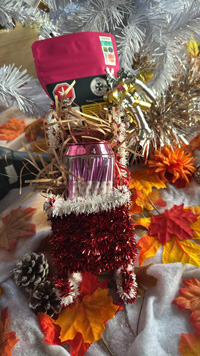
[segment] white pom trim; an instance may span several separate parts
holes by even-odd
[[[78,197],[72,200],[66,200],[58,195],[49,194],[44,204],[44,209],[49,217],[56,217],[65,215],[69,215],[73,213],[77,215],[80,214],[88,214],[97,213],[101,211],[109,211],[116,208],[130,203],[130,191],[126,186],[122,186],[117,189],[115,188],[110,194],[106,195],[101,195],[89,197]]]
[[[132,280],[132,288],[130,288],[130,290],[129,294],[125,293],[123,287],[122,288],[123,282],[123,267],[118,268],[116,272],[115,271],[117,290],[119,295],[122,300],[126,303],[130,302],[128,301],[137,297],[137,293],[136,290],[138,285],[137,285],[135,272],[134,271],[134,267],[131,263],[126,270],[129,272]]]
[[[70,289],[69,295],[66,297],[61,298],[61,304],[65,306],[66,306],[74,302],[74,301],[77,297],[79,294],[79,287],[82,280],[82,273],[78,272],[72,272],[74,273],[70,274],[68,278]]]

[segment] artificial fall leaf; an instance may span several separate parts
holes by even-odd
[[[197,330],[198,334],[200,334],[200,309],[196,309],[198,310],[195,310],[192,314],[190,318],[190,320],[195,330]]]
[[[179,309],[179,310],[186,309],[193,311],[197,309],[200,309],[200,281],[193,277],[194,278],[192,278],[188,280],[183,280],[182,282],[185,287],[186,288],[183,288],[179,289],[179,295],[178,297],[174,299],[173,304],[177,305]]]
[[[55,320],[50,317],[49,315],[42,313],[38,313],[38,318],[40,326],[45,337],[44,341],[49,344],[54,345],[60,345],[62,344],[60,338],[59,339],[61,328],[60,326],[55,324]]]
[[[189,224],[190,223],[196,221],[198,216],[197,214],[193,214],[190,210],[183,209],[183,204],[179,206],[175,205],[170,209],[166,209],[163,214],[157,215],[152,215],[152,221],[149,227],[149,234],[150,236],[154,235],[158,235],[158,240],[164,245],[171,239],[172,235],[178,236],[180,240],[190,239],[193,238],[193,231]]]
[[[21,237],[27,237],[31,236],[36,232],[35,225],[35,224],[28,222],[28,221],[36,209],[31,207],[24,209],[21,206],[16,209],[11,211],[9,214],[2,218],[2,220],[0,228],[0,247],[3,248],[7,249],[9,251],[16,247],[17,239]]]
[[[185,47],[191,55],[193,57],[197,57],[199,53],[199,48],[198,48],[200,44],[200,42],[195,40],[194,39],[194,38],[190,40],[189,44],[185,44]]]
[[[180,346],[178,350],[181,356],[199,356],[200,354],[200,335],[196,333],[191,333],[193,334],[181,334],[181,338],[179,342]]]
[[[142,236],[138,242],[138,247],[140,247],[141,248],[139,252],[139,265],[143,265],[142,264],[146,258],[153,257],[161,246],[160,242],[158,240],[155,236],[150,236],[146,234],[147,235]]]
[[[179,240],[177,236],[173,236],[170,241],[167,242],[164,246],[162,260],[163,258],[163,263],[171,263],[175,262],[188,263],[198,267],[200,267],[200,261],[199,257],[200,253],[200,246],[190,240]]]
[[[130,206],[130,214],[140,214],[142,210],[142,209],[136,202],[141,193],[143,192],[137,191],[134,189],[132,189],[131,194],[131,202],[132,202]]]
[[[88,343],[84,343],[83,337],[81,333],[78,332],[73,340],[68,340],[67,343],[70,344],[70,355],[73,356],[83,356],[87,350],[90,346],[92,344]]]
[[[160,191],[154,190],[146,196],[142,191],[136,191],[134,188],[132,191],[132,195],[131,199],[132,203],[130,207],[130,213],[133,214],[139,214],[143,209],[150,210],[154,210],[154,206],[164,207],[167,205],[166,204],[163,200],[159,192]]]
[[[144,209],[144,208],[148,210],[154,210],[154,206],[150,203],[152,202],[155,206],[164,207],[166,206],[166,204],[163,200],[159,192],[159,191],[154,190],[147,196],[142,192],[138,192],[140,193],[136,201],[137,205]]]
[[[82,335],[85,343],[92,343],[100,339],[105,328],[104,322],[109,319],[113,318],[113,317],[118,309],[118,306],[114,305],[112,301],[112,297],[107,296],[109,289],[103,289],[99,288],[91,295],[85,295],[81,302],[73,305],[65,309],[60,313],[58,318],[55,323],[61,326],[61,341],[63,342],[67,340],[73,340],[79,331]]]
[[[188,152],[192,152],[196,150],[200,150],[200,135],[196,136],[193,140],[190,141],[189,145],[188,145],[183,149]]]
[[[20,135],[23,131],[25,124],[25,122],[18,119],[12,118],[10,118],[7,124],[4,124],[0,126],[0,140],[5,140],[10,141],[14,139]]]
[[[44,120],[41,118],[38,119],[34,121],[30,124],[26,126],[24,130],[25,134],[26,137],[29,142],[34,141],[36,140],[38,136],[41,137],[45,137],[44,128]]]
[[[189,177],[194,173],[196,169],[194,165],[194,161],[195,159],[190,152],[186,152],[181,148],[172,149],[170,145],[164,146],[162,150],[155,150],[151,158],[148,162],[149,167],[156,173],[160,176],[163,182],[168,182],[167,175],[165,174],[170,173],[170,177],[172,177],[169,182],[175,183],[177,179],[181,178],[185,180],[189,185]]]
[[[151,223],[151,217],[147,217],[149,218],[143,218],[139,219],[135,222],[135,226],[142,226],[146,228],[148,230]]]
[[[185,287],[186,288],[179,289],[179,295],[178,297],[174,299],[173,304],[177,306],[180,310],[184,309],[188,309],[192,311],[191,317],[190,320],[192,322],[193,326],[198,332],[200,335],[200,283],[197,279],[193,277],[192,279],[182,281]]]
[[[135,267],[136,281],[138,285],[137,290],[137,297],[145,296],[144,295],[146,290],[155,286],[157,282],[157,278],[154,277],[148,274],[147,273],[148,269],[151,265],[152,264],[141,267]]]
[[[146,234],[148,229],[151,222],[151,217],[147,218],[143,218],[136,220],[135,224],[134,228],[135,226],[135,231],[139,237],[141,237]]]
[[[194,222],[189,224],[191,228],[192,228],[194,232],[193,237],[193,239],[200,239],[200,206],[196,206],[192,207],[188,207],[185,209],[190,209],[193,214],[198,214],[197,220]]]
[[[131,215],[136,214],[140,214],[142,211],[141,207],[139,206],[134,202],[133,202],[130,207],[130,213]]]
[[[166,186],[165,184],[154,171],[146,169],[141,169],[131,173],[131,179],[129,187],[129,189],[136,189],[136,191],[142,191],[145,195],[149,196],[147,195],[152,192],[152,187],[154,187],[158,189],[165,188]]]
[[[48,143],[46,139],[44,138],[39,140],[38,140],[31,143],[33,153],[34,152],[42,153],[44,152],[48,152]]]
[[[0,355],[3,356],[11,356],[11,350],[14,346],[19,340],[16,336],[16,332],[15,331],[9,332],[7,332],[8,316],[8,310],[6,307],[5,309],[1,311],[0,328]]]
[[[100,283],[99,282],[99,277],[92,274],[88,272],[84,272],[83,271],[81,284],[79,290],[81,298],[82,298],[86,295],[91,295],[99,288],[106,289],[107,287],[107,280],[105,280]]]

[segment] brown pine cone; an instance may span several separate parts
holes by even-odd
[[[60,301],[58,296],[58,292],[53,283],[52,283],[48,280],[44,281],[46,282],[40,284],[34,289],[30,295],[29,300],[29,304],[30,308],[34,309],[36,313],[45,313],[49,315],[49,316],[53,316],[54,314],[58,314],[61,310],[61,306]]]
[[[48,262],[44,254],[37,254],[33,252],[33,253],[25,255],[22,260],[19,260],[16,265],[16,267],[13,271],[15,281],[18,286],[24,286],[26,291],[30,292],[37,286],[41,283],[45,281],[47,277],[49,271],[49,267]]]

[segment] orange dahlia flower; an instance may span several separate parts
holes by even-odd
[[[189,178],[194,172],[195,174],[194,158],[191,153],[186,153],[183,149],[179,148],[173,149],[169,145],[164,147],[161,151],[155,150],[155,151],[151,158],[148,162],[149,167],[153,169],[157,173],[160,175],[161,179],[165,182],[169,182],[169,180],[167,176],[171,176],[170,182],[174,183],[179,179],[185,180],[189,184]]]

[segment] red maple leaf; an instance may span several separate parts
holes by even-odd
[[[0,328],[0,355],[11,356],[11,350],[14,346],[19,340],[16,336],[16,332],[15,331],[7,332],[8,316],[8,311],[7,306],[5,309],[1,311]]]
[[[42,313],[38,313],[38,318],[40,326],[45,336],[46,336],[44,340],[47,343],[53,345],[62,345],[62,343],[59,337],[60,335],[61,327],[53,323],[56,321],[46,314]]]
[[[189,223],[196,221],[198,216],[197,214],[193,214],[189,209],[185,210],[183,208],[183,204],[179,206],[175,205],[170,209],[166,209],[163,214],[159,215],[152,215],[152,221],[149,228],[149,234],[150,236],[154,235],[158,235],[158,239],[164,246],[167,241],[171,240],[172,236],[174,235],[178,236],[180,240],[188,239],[192,238],[194,233],[192,228],[189,225]]]
[[[174,299],[173,304],[177,306],[180,310],[184,309],[188,309],[192,311],[191,317],[190,320],[192,322],[193,326],[198,332],[200,335],[200,281],[193,277],[192,279],[182,281],[185,287],[179,290],[179,295],[178,297]]]
[[[78,332],[73,340],[68,340],[67,343],[70,344],[70,352],[71,356],[83,356],[87,350],[90,346],[92,344],[88,343],[84,343],[83,337],[81,333]]]
[[[82,276],[82,281],[80,287],[80,296],[82,300],[85,295],[92,295],[95,291],[95,290],[99,288],[106,289],[107,287],[107,280],[103,280],[101,283],[97,283],[99,282],[99,277],[92,274],[88,272],[84,272]]]

